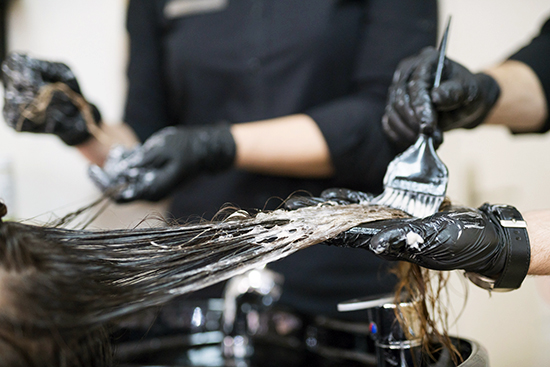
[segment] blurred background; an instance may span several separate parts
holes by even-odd
[[[6,7],[6,47],[8,51],[24,51],[35,57],[66,62],[76,74],[85,97],[99,107],[107,124],[121,121],[126,89],[125,69],[127,57],[127,42],[125,30],[126,0],[4,0]],[[497,127],[482,127],[472,131],[454,131],[446,135],[439,152],[450,173],[448,195],[455,203],[478,207],[484,202],[513,204],[522,211],[550,208],[550,163],[546,159],[550,154],[550,134],[538,136],[511,136],[505,129]],[[550,281],[547,277],[528,278],[520,290],[506,294],[488,293],[466,283],[458,272],[451,278],[449,306],[452,333],[461,337],[475,339],[487,348],[492,366],[550,366]],[[18,134],[0,122],[0,194],[7,202],[11,217],[43,223],[79,208],[98,198],[99,194],[87,176],[87,162],[73,149],[66,146],[55,136]],[[503,59],[535,35],[543,21],[550,15],[550,2],[546,0],[441,0],[440,13],[443,25],[449,13],[453,17],[447,55],[474,70],[480,70]],[[95,228],[125,228],[137,225],[145,216],[162,212],[163,204],[111,205],[94,223]]]

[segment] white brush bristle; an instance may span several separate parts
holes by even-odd
[[[382,205],[401,210],[415,217],[422,218],[433,214],[438,211],[439,207],[443,201],[444,197],[401,190],[397,190],[392,188],[387,188],[384,192],[373,200],[372,203]]]

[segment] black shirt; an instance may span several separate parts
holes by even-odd
[[[171,17],[164,15],[166,0],[130,0],[127,25],[130,37],[129,86],[125,119],[143,140],[162,127],[179,124],[187,125],[210,124],[223,120],[235,123],[259,120],[304,112],[315,120],[327,141],[336,171],[335,179],[319,180],[269,176],[234,170],[213,176],[202,176],[184,184],[176,194],[171,210],[175,217],[184,219],[194,215],[210,218],[223,204],[230,203],[245,208],[274,208],[291,193],[302,189],[314,195],[329,187],[344,187],[376,193],[381,191],[383,174],[395,153],[385,137],[380,124],[392,75],[400,60],[436,43],[437,13],[436,0],[228,0],[226,7]],[[286,275],[283,300],[307,311],[335,313],[337,301],[391,290],[393,283],[379,279],[381,261],[366,251],[315,246],[272,264],[272,268]]]
[[[537,75],[542,85],[547,104],[547,110],[550,111],[550,19],[548,19],[542,27],[540,33],[526,46],[517,51],[510,59],[521,61],[530,66]],[[550,116],[549,116],[540,132],[545,132],[550,130]]]

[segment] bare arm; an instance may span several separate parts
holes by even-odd
[[[550,275],[550,210],[542,210],[540,211],[536,211],[524,213],[523,216],[528,224],[528,230],[531,249],[531,260],[528,274],[533,275]]]
[[[274,119],[233,125],[231,129],[237,148],[235,165],[237,168],[267,174],[297,177],[322,178],[331,176],[334,172],[328,147],[319,128],[312,118],[303,114],[297,114]]]
[[[485,72],[493,77],[500,86],[501,92],[499,99],[484,123],[504,125],[514,132],[536,132],[541,128],[548,115],[547,105],[542,86],[537,76],[529,66],[519,61],[509,60],[502,64],[487,70]]]

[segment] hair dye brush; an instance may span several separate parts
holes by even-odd
[[[387,206],[402,210],[415,217],[424,217],[436,213],[445,197],[448,180],[448,169],[438,156],[435,150],[432,136],[426,132],[435,128],[422,130],[416,142],[406,150],[391,161],[384,178],[384,193],[373,199],[372,203]],[[439,47],[439,56],[435,79],[434,87],[439,86],[443,69],[450,22],[450,17],[444,34]]]

